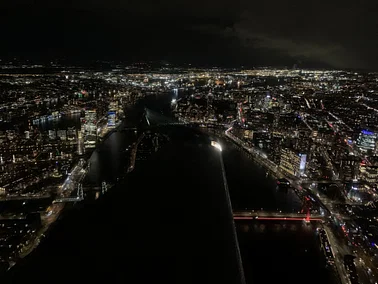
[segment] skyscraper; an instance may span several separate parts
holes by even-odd
[[[298,177],[304,173],[306,166],[307,159],[307,155],[303,153],[298,153],[290,149],[286,148],[282,148],[281,150],[281,154],[280,167],[288,173],[294,176]]]
[[[96,142],[97,138],[97,113],[95,109],[87,109],[85,112],[85,119],[83,120],[84,126],[84,139],[85,147],[87,148],[91,148],[95,147]]]
[[[370,150],[374,151],[376,148],[377,134],[371,131],[366,130],[362,130],[357,140],[357,145],[359,149],[363,152],[366,152]]]
[[[107,115],[108,120],[107,125],[109,127],[115,127],[117,121],[118,103],[116,100],[115,102],[111,102],[109,105],[109,109]]]

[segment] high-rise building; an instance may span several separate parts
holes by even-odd
[[[65,130],[58,130],[57,133],[57,137],[61,140],[67,140],[67,131]]]
[[[248,129],[244,131],[244,138],[252,140],[253,138],[253,130],[248,130]]]
[[[267,91],[262,103],[264,109],[268,109],[270,107],[271,99],[272,101],[271,96],[271,95],[269,91]]]
[[[114,127],[116,124],[116,111],[114,110],[109,110],[108,113],[108,119],[107,126],[110,127]]]
[[[362,130],[357,140],[357,145],[358,147],[362,152],[366,152],[370,150],[373,151],[376,149],[377,134],[371,131],[366,130]]]
[[[90,109],[92,110],[86,110],[85,113],[85,117],[84,121],[85,127],[85,132],[89,134],[95,134],[97,130],[96,128],[97,120],[97,114],[96,110]]]
[[[377,184],[378,182],[378,167],[374,166],[366,166],[366,168],[363,172],[363,174],[360,178],[368,183],[373,184]]]
[[[294,176],[298,177],[304,173],[306,166],[307,159],[307,155],[303,153],[298,153],[288,148],[282,148],[281,151],[280,168],[284,170],[288,173]]]
[[[174,98],[177,99],[178,97],[178,88],[174,88],[173,90]]]
[[[54,130],[49,130],[49,139],[53,140],[56,139],[56,131]]]
[[[113,127],[115,126],[118,119],[118,115],[117,115],[119,110],[118,101],[113,101],[109,103],[108,118],[108,124],[107,122],[108,127]]]
[[[340,163],[340,175],[342,179],[342,180],[347,181],[355,180],[359,178],[359,175],[361,160],[362,159],[357,156],[351,155],[348,155],[343,158]]]
[[[95,146],[97,138],[97,113],[95,109],[87,109],[85,112],[85,117],[83,121],[84,125],[84,139],[85,147],[90,148],[96,147]]]
[[[67,131],[67,139],[70,140],[75,140],[77,137],[77,133],[75,127],[71,127],[73,128],[69,128]]]
[[[282,136],[277,133],[273,133],[273,135],[271,139],[271,143],[269,145],[269,151],[268,156],[270,160],[277,164],[280,164],[281,155],[282,141]]]

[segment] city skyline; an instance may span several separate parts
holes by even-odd
[[[4,284],[33,283],[202,283],[249,284],[253,283],[330,284],[378,284],[378,56],[378,22],[376,0],[310,1],[297,0],[237,1],[215,0],[76,0],[62,1],[40,0],[0,1],[2,36],[0,47],[0,280]]]
[[[83,282],[93,275],[93,265],[106,265],[107,269],[97,271],[103,278],[123,278],[145,267],[145,258],[158,256],[163,268],[175,265],[175,260],[188,261],[191,273],[205,269],[211,279],[231,279],[227,283],[250,283],[258,275],[276,282],[270,272],[273,266],[280,276],[302,284],[303,278],[292,274],[292,263],[302,271],[309,262],[316,276],[313,283],[375,283],[377,276],[378,225],[376,217],[378,202],[378,128],[377,73],[338,70],[285,68],[257,68],[253,69],[174,67],[166,64],[159,65],[139,64],[89,68],[49,64],[45,66],[11,63],[0,65],[0,213],[1,239],[0,270],[15,283],[24,282],[32,270],[36,281],[48,281],[75,260],[75,267]],[[147,247],[141,264],[133,260],[140,255],[140,247]],[[219,266],[226,258],[229,264],[219,273]],[[126,262],[132,271],[116,268]],[[60,280],[65,283],[73,276],[66,274]],[[269,237],[270,241],[258,240],[261,234]],[[295,240],[298,236],[305,241],[298,244]],[[156,263],[152,262],[149,269],[156,269]],[[198,257],[208,260],[198,264]],[[41,268],[44,273],[34,273]],[[78,234],[78,240],[70,234]],[[257,242],[261,248],[253,247]]]

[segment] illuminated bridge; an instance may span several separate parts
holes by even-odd
[[[27,218],[25,217],[27,216],[18,214],[16,215],[6,216],[0,215],[0,221],[3,220],[23,220]]]
[[[308,222],[313,221],[322,221],[326,218],[319,214],[294,213],[275,212],[263,211],[234,211],[233,216],[235,220],[269,220],[286,221],[284,220],[291,221],[304,221]]]
[[[51,198],[51,195],[47,194],[43,194],[45,195],[19,195],[2,197],[1,196],[0,201],[14,201],[31,200],[46,199]]]
[[[74,202],[78,202],[84,200],[84,196],[82,184],[78,184],[77,196],[64,197],[56,199],[53,202],[53,204],[58,203]]]
[[[340,180],[312,180],[302,179],[301,182],[303,184],[312,184],[310,183],[319,184],[340,184],[344,183]]]
[[[54,200],[53,203],[60,203],[75,202],[79,202],[83,200],[84,200],[84,192],[83,187],[81,183],[79,183],[78,186],[77,192],[77,196],[72,196],[59,198]],[[114,185],[109,184],[104,181],[103,180],[101,187],[95,187],[88,188],[86,189],[96,190],[94,191],[101,190],[102,195],[103,194],[104,194]]]
[[[79,184],[78,185],[77,196],[63,197],[53,200],[53,203],[76,202],[84,200],[84,191],[101,191],[103,194],[114,185],[103,182],[101,186],[93,187],[83,187],[81,183]],[[52,195],[48,194],[45,194],[41,195],[22,195],[8,196],[0,198],[0,202],[5,201],[21,201],[34,200],[47,199],[52,198]],[[1,215],[0,218],[1,220]]]

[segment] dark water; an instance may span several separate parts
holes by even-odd
[[[316,223],[311,224],[305,224],[301,222],[253,222],[237,221],[237,228],[239,244],[241,249],[243,262],[247,283],[315,283],[332,283],[332,277],[325,268],[323,258],[320,251],[316,233]]]
[[[76,114],[71,114],[63,115],[59,118],[55,119],[47,120],[40,121],[39,123],[34,123],[33,126],[37,127],[42,130],[45,131],[52,130],[57,129],[55,130],[61,129],[63,130],[69,128],[75,127],[75,129],[80,129],[80,120],[81,114],[79,113],[74,113]]]
[[[134,129],[126,132],[115,132],[100,146],[98,150],[94,152],[89,160],[90,164],[90,170],[87,177],[87,182],[91,184],[98,185],[103,181],[112,182],[116,181],[117,177],[119,177],[125,173],[125,169],[128,165],[128,157],[126,149],[126,145],[131,145],[137,138],[138,133],[134,133]]]
[[[232,217],[228,209],[224,192],[218,153],[210,147],[206,136],[192,131],[165,129],[172,140],[146,162],[138,162],[135,170],[126,179],[98,201],[81,204],[66,212],[56,224],[40,247],[8,275],[13,283],[29,282],[34,283],[126,283],[239,283],[240,277],[235,241],[232,232]],[[307,272],[317,276],[311,279],[309,283],[327,283],[327,272],[323,269],[315,240],[314,228],[304,227],[299,224],[236,224],[247,283],[298,283],[309,282],[302,276]],[[256,165],[230,144],[225,143],[222,151],[233,207],[237,209],[251,208],[280,209],[288,211],[297,210],[301,205],[292,193],[284,194],[276,190],[274,179],[266,175],[265,170]],[[87,181],[94,184],[104,180],[113,181],[124,173],[127,162],[125,150],[137,135],[132,130],[112,134],[109,138],[91,158],[91,169]],[[170,94],[157,97],[150,97],[125,113],[130,116],[126,124],[135,124],[146,106],[164,113],[169,113]]]
[[[262,167],[258,165],[252,160],[242,151],[237,148],[231,143],[224,142],[224,149],[223,154],[227,176],[229,189],[234,210],[243,210],[247,208],[249,209],[270,211],[295,212],[301,209],[301,203],[294,191],[290,189],[286,193],[277,189],[275,178],[270,175],[267,175],[267,171]]]
[[[150,283],[154,281],[161,283],[240,283],[241,273],[232,219],[223,185],[219,152],[211,146],[208,137],[185,129],[176,129],[170,134],[171,140],[150,158],[149,162],[139,163],[136,168],[124,181],[101,198],[98,202],[83,204],[66,213],[36,252],[20,264],[12,283],[20,283],[25,281],[25,274],[29,282],[36,283],[58,283],[101,283],[105,281],[112,283]]]

